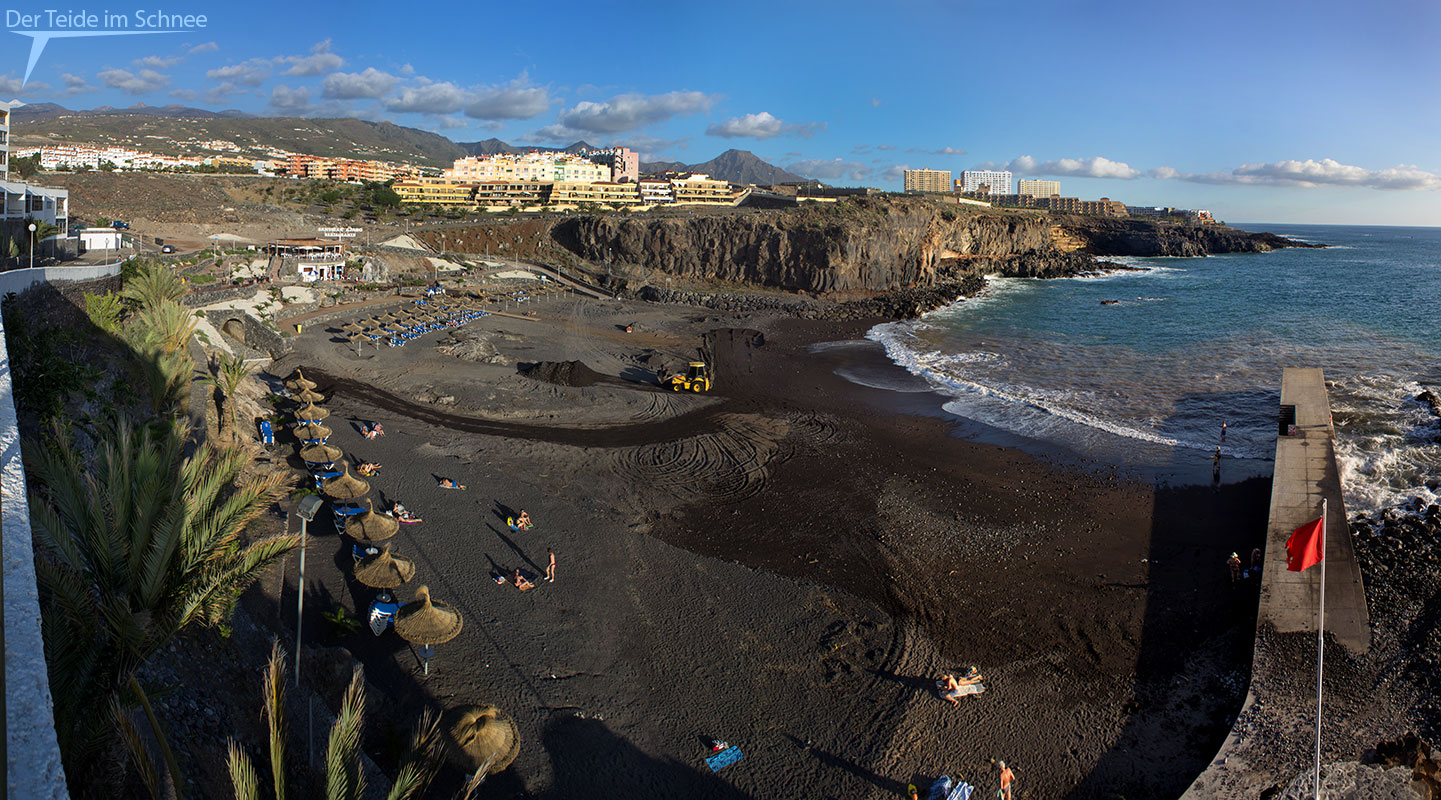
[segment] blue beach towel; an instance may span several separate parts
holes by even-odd
[[[952,781],[948,776],[942,775],[931,786],[926,800],[946,800],[947,796],[952,788]]]
[[[743,754],[738,746],[731,746],[706,759],[707,763],[713,772],[735,763],[743,758]]]
[[[969,800],[974,790],[972,786],[964,782],[958,782],[947,797],[946,800]]]

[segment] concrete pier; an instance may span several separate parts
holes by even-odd
[[[1363,581],[1351,541],[1335,456],[1330,408],[1322,371],[1314,368],[1285,368],[1283,375],[1280,405],[1295,407],[1295,421],[1290,433],[1278,435],[1268,529],[1259,604],[1258,626],[1269,622],[1278,633],[1316,632],[1321,575],[1320,565],[1302,572],[1287,571],[1286,542],[1296,528],[1319,517],[1323,499],[1328,507],[1325,540],[1326,577],[1326,630],[1336,641],[1358,653],[1369,648],[1370,630]]]
[[[1293,660],[1280,667],[1269,649],[1282,646],[1281,640],[1304,639],[1300,646],[1314,655],[1321,576],[1320,565],[1301,572],[1287,571],[1286,541],[1298,527],[1319,517],[1323,498],[1328,506],[1325,544],[1326,582],[1325,628],[1332,640],[1357,653],[1369,650],[1370,628],[1363,581],[1349,531],[1334,448],[1334,431],[1322,370],[1311,368],[1286,368],[1283,373],[1273,484],[1257,617],[1257,633],[1268,626],[1285,637],[1257,637],[1253,652],[1252,672],[1246,700],[1226,739],[1208,768],[1196,779],[1181,800],[1247,800],[1294,777],[1294,773],[1277,774],[1260,765],[1276,762],[1265,750],[1283,740],[1303,749],[1309,746],[1316,694],[1314,673],[1298,674]],[[1294,423],[1287,425],[1287,407],[1294,407]]]

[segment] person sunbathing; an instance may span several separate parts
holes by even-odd
[[[357,471],[361,476],[374,476],[382,466],[379,462],[363,462],[358,466]]]
[[[534,588],[535,584],[522,574],[521,570],[518,567],[515,572],[514,581],[517,588],[521,591],[527,591]]]
[[[959,705],[958,699],[963,696],[983,693],[986,689],[982,682],[984,677],[973,667],[964,678],[957,679],[954,675],[946,674],[936,682],[940,698],[945,700],[954,705]]]
[[[400,523],[420,523],[422,519],[398,502],[392,505],[390,512]]]
[[[372,440],[385,435],[382,425],[377,422],[367,428],[362,422],[362,436],[368,440]]]
[[[529,529],[534,527],[532,522],[527,512],[522,510],[519,517],[516,522],[516,529]]]
[[[448,478],[441,478],[439,482],[440,488],[459,490],[465,490],[466,486],[455,481],[455,480]]]

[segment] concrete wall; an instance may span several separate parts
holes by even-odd
[[[3,566],[3,623],[7,782],[7,797],[46,800],[62,800],[69,797],[53,722],[53,707],[44,652],[25,474],[21,455],[20,438],[13,396],[13,376],[0,320],[0,548],[0,562]],[[68,266],[0,271],[0,296],[13,292],[17,294],[42,283],[92,280],[119,275],[119,262],[103,266]]]
[[[0,298],[9,293],[19,294],[40,283],[91,280],[118,275],[120,271],[120,262],[116,262],[100,266],[61,266],[26,268],[0,272]]]
[[[0,321],[0,532],[3,536],[3,623],[7,774],[8,798],[66,799],[68,796],[53,719],[53,709],[44,654],[25,472],[21,457],[18,423],[13,400],[13,380],[2,326]],[[14,277],[16,272],[0,273],[0,286],[7,292],[30,287],[29,276]],[[44,273],[40,269],[23,272]]]

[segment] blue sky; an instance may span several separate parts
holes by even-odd
[[[425,4],[259,2],[188,3],[165,12],[206,15],[206,25],[178,33],[51,40],[23,88],[29,40],[8,31],[0,58],[0,96],[77,108],[172,103],[273,115],[352,116],[430,129],[462,142],[494,137],[516,144],[628,144],[648,160],[705,161],[732,146],[826,183],[898,189],[903,166],[954,170],[1009,165],[1018,176],[1059,178],[1065,195],[1209,209],[1228,220],[1441,225],[1441,4],[1433,1],[1135,3],[1106,0],[823,2],[800,0],[570,4],[429,3]],[[56,4],[9,4],[9,13],[35,14]]]

